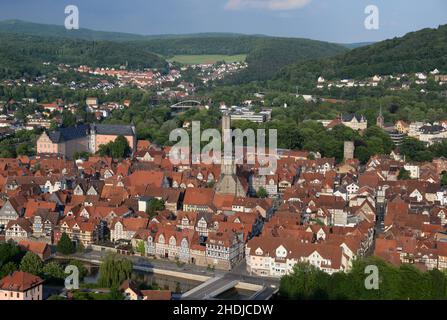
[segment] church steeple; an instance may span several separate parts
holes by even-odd
[[[236,164],[235,160],[231,151],[231,155],[223,155],[221,159],[221,174],[220,178],[217,182],[215,189],[217,194],[224,194],[233,195],[237,197],[246,197],[246,191],[243,186],[237,175]],[[222,141],[224,145],[229,144],[232,146],[231,123],[231,118],[229,114],[224,114],[222,118]]]
[[[236,174],[236,165],[235,165],[233,156],[233,152],[232,151],[231,155],[227,155],[223,154],[221,161],[221,174],[226,175],[231,175]],[[222,118],[222,135],[223,145],[231,145],[232,141],[231,130],[231,118],[229,114],[224,114]]]

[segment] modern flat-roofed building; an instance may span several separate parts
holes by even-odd
[[[244,120],[258,123],[262,123],[266,121],[266,117],[268,117],[264,114],[251,112],[240,112],[236,113],[233,113],[230,115],[231,119],[231,121],[240,120]]]

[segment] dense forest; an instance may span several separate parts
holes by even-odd
[[[257,45],[249,53],[247,57],[248,69],[240,73],[229,79],[229,83],[244,83],[256,80],[267,80],[272,78],[282,67],[311,59],[321,58],[333,56],[346,52],[346,48],[335,44],[303,39],[296,39],[295,41],[285,38],[262,38],[257,40]]]
[[[383,75],[416,72],[428,72],[436,68],[443,72],[447,72],[447,24],[435,29],[425,29],[407,34],[403,37],[387,40],[368,46],[357,48],[346,53],[335,57],[308,61],[287,67],[276,75],[276,82],[282,85],[298,86],[308,88],[314,87],[318,77],[322,76],[326,79],[364,78],[376,75]]]
[[[146,40],[158,39],[181,38],[195,38],[218,37],[239,37],[241,34],[227,33],[208,33],[186,34],[143,35],[119,32],[99,31],[83,28],[76,30],[67,30],[63,25],[54,25],[35,23],[14,19],[12,20],[8,20],[0,21],[0,32],[16,33],[20,34],[35,35],[49,37],[54,37],[83,40],[96,41],[102,40],[111,41],[123,41]]]
[[[158,68],[163,70],[167,70],[167,62],[157,55],[152,53],[143,47],[136,47],[136,45],[129,43],[121,43],[105,41],[93,41],[52,38],[19,34],[0,33],[0,78],[10,77],[19,77],[25,74],[34,75],[39,75],[43,68],[42,62],[63,63],[77,65],[83,64],[96,67],[118,67],[127,63],[130,68],[138,69],[147,68]]]
[[[161,56],[169,58],[175,55],[207,55],[211,54],[228,55],[247,54],[247,60],[249,68],[236,77],[230,79],[229,83],[241,83],[254,80],[266,80],[272,78],[282,67],[309,59],[329,57],[346,52],[348,50],[345,46],[307,39],[270,37],[261,35],[213,34],[147,36],[95,31],[84,29],[67,31],[64,27],[31,23],[13,20],[0,22],[0,42],[9,44],[4,48],[0,48],[0,57],[8,68],[0,64],[0,75],[17,74],[25,72],[34,74],[39,62],[48,61],[72,64],[85,64],[95,66],[119,66],[127,62],[130,68],[166,68],[166,62]],[[11,53],[20,51],[20,58]]]
[[[43,24],[29,22],[18,20],[6,20],[4,21],[0,21],[0,32],[12,33],[49,37],[56,37],[70,39],[74,39],[94,41],[106,40],[107,41],[128,41],[144,39],[146,37],[139,35],[126,33],[97,31],[81,28],[77,30],[67,30],[64,26]]]

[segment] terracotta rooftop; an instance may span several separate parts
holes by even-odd
[[[41,278],[25,272],[20,271],[16,271],[12,274],[7,276],[0,280],[0,289],[2,290],[23,292],[28,290],[44,282]]]

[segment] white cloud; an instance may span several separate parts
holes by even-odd
[[[237,10],[255,8],[253,9],[276,10],[291,10],[300,8],[306,5],[312,1],[310,0],[228,0],[227,5],[226,3],[225,9],[230,10]]]

